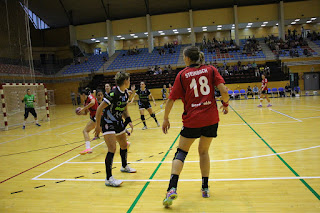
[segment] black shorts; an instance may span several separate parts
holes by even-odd
[[[147,109],[151,108],[151,106],[150,102],[141,102],[139,99],[138,106],[139,104],[139,109]]]
[[[95,116],[93,117],[90,116],[90,120],[93,120],[91,121],[96,122],[96,120]]]
[[[267,94],[268,91],[267,90],[263,90],[262,93],[263,94]]]
[[[186,138],[199,138],[202,136],[209,137],[213,137],[213,138],[217,137],[218,122],[216,124],[204,127],[198,128],[194,128],[182,127],[182,129],[180,133],[180,135]]]
[[[106,122],[102,117],[101,124],[103,135],[111,134],[120,135],[124,133],[125,133],[125,127],[123,123],[123,121],[113,122]]]
[[[167,99],[166,94],[162,94],[163,101],[164,100],[166,100]]]
[[[30,112],[36,119],[37,115],[37,114],[34,108],[25,108],[25,111],[24,118],[27,119]]]

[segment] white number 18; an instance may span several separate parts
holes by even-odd
[[[208,95],[210,92],[210,86],[208,84],[208,80],[206,76],[202,76],[199,78],[200,90],[201,94],[204,95]],[[199,97],[197,82],[196,82],[195,78],[193,78],[190,85],[190,89],[194,89],[194,93],[195,97]]]

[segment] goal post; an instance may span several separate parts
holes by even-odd
[[[34,107],[37,113],[38,121],[49,121],[50,119],[48,91],[44,83],[6,83],[4,84],[0,84],[1,106],[1,112],[2,112],[0,116],[1,120],[0,125],[0,129],[8,130],[10,127],[22,125],[24,118],[23,114],[24,116],[25,104],[21,102],[23,98],[26,93],[27,89],[31,89],[31,92],[35,97],[36,102],[34,103]],[[27,119],[28,123],[34,122],[32,117]]]

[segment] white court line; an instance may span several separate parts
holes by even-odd
[[[316,118],[320,118],[320,116],[314,116],[316,117],[311,117],[299,118],[302,119],[309,119]]]
[[[80,128],[76,128],[69,131],[58,134],[55,135],[61,135],[66,134],[73,131],[84,127],[78,127]]]
[[[250,181],[269,180],[290,180],[309,179],[320,179],[320,176],[308,176],[306,177],[274,177],[254,178],[240,178],[220,179],[209,179],[209,181],[219,182],[220,181]],[[88,181],[97,182],[103,182],[106,180],[104,179],[66,179],[44,178],[41,178],[32,180],[42,180],[59,181],[63,180],[68,181],[80,181],[90,182]],[[128,182],[167,182],[170,180],[168,179],[138,179],[136,180],[123,180],[121,181]],[[192,182],[199,182],[203,180],[201,179],[179,179],[179,181]]]
[[[285,116],[292,119],[296,120],[300,122],[304,122],[301,120],[288,115],[272,109],[269,109],[272,111]]]
[[[75,156],[60,164],[48,170],[33,178],[31,179],[34,180],[38,179],[38,177],[40,177],[49,172],[57,168],[70,161],[78,157],[79,156],[81,155],[79,154]],[[102,144],[105,143],[104,141],[98,144],[91,148],[93,149]]]
[[[320,145],[316,145],[318,146],[314,146],[300,149],[283,152],[278,153],[274,153],[263,155],[247,157],[230,159],[214,160],[210,160],[210,162],[223,162],[232,161],[249,159],[265,157],[271,156],[284,154],[296,152],[312,149],[319,148],[320,146]],[[72,164],[103,164],[106,162],[67,162],[65,163]],[[131,164],[137,164],[154,163],[160,163],[160,161],[149,161],[141,162],[137,161],[139,162],[128,162]],[[184,163],[197,163],[200,161],[184,161]],[[172,163],[172,161],[164,161],[161,163]],[[122,162],[114,162],[113,163],[119,164]]]

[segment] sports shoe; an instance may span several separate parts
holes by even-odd
[[[163,104],[161,104],[160,106],[161,110],[163,108]]]
[[[256,107],[262,107],[262,105],[260,104]]]
[[[106,178],[105,183],[106,186],[119,187],[123,182],[123,181],[115,179],[115,177],[114,179],[112,175],[109,179],[108,181]]]
[[[99,138],[101,137],[97,136],[93,138],[92,141],[95,140],[101,139]]]
[[[160,125],[158,121],[156,122],[158,127],[160,127]]]
[[[267,107],[271,107],[273,105],[269,104],[268,103]]]
[[[172,206],[172,201],[177,198],[178,194],[177,196],[176,188],[174,188],[172,187],[167,193],[165,199],[163,200],[163,204],[166,208],[170,206],[171,204]]]
[[[209,198],[210,197],[209,193],[209,189],[207,188],[203,188],[201,189],[202,195],[202,197],[205,198]]]
[[[41,125],[39,123],[35,123],[37,124],[35,125],[40,127]]]
[[[25,125],[24,124],[22,129],[25,129]]]
[[[89,148],[87,149],[86,149],[80,152],[81,155],[84,155],[88,153],[89,154],[93,153],[92,152],[92,150],[93,149]]]
[[[141,129],[144,130],[148,129],[147,128],[147,126],[145,126]]]
[[[131,143],[127,141],[127,150],[129,150],[129,148],[131,144]]]
[[[130,167],[129,166],[128,164],[125,168],[121,167],[120,171],[122,172],[131,173],[136,173],[136,170]]]

